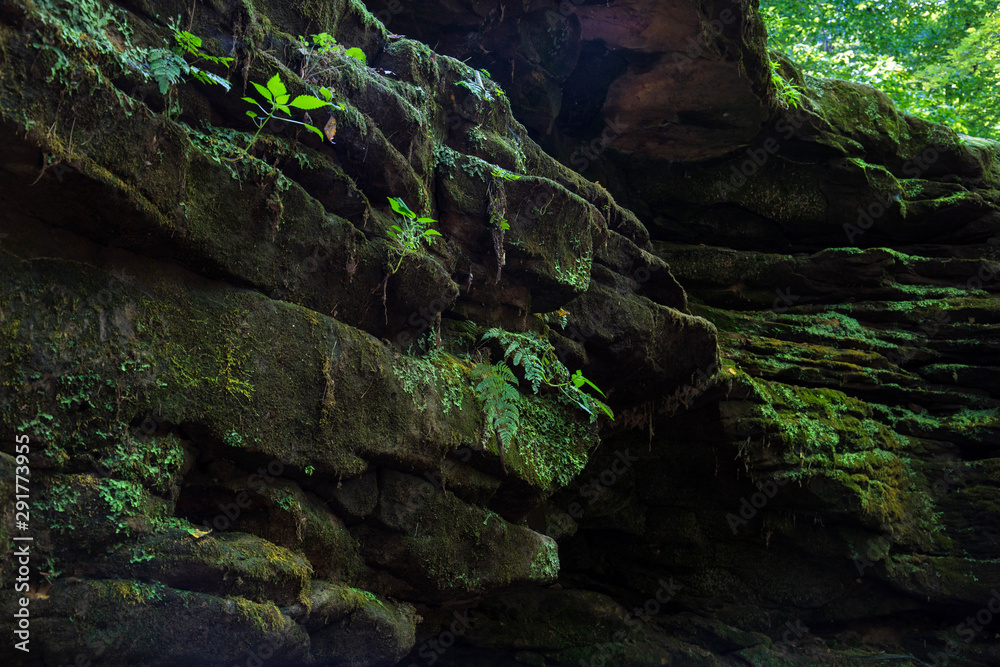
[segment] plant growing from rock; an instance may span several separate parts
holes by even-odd
[[[169,26],[173,32],[174,47],[149,49],[146,53],[148,76],[153,78],[158,85],[160,94],[167,96],[167,116],[176,117],[181,111],[180,106],[171,93],[172,86],[185,81],[188,76],[208,85],[220,85],[228,92],[232,86],[227,80],[213,73],[198,67],[198,63],[205,62],[228,67],[235,58],[214,56],[202,51],[202,39],[190,32],[178,29],[175,21],[170,21]]]
[[[504,185],[504,180],[516,180],[519,176],[496,167],[492,173],[493,178],[489,180],[488,192],[491,233],[493,241],[497,264],[495,283],[499,283],[505,263],[505,254],[504,243],[506,232],[511,228],[507,216],[507,200]]]
[[[298,37],[298,51],[304,57],[300,67],[300,75],[303,80],[313,80],[336,68],[330,57],[342,49],[335,38],[327,33],[311,34],[309,39],[302,36]],[[344,54],[366,64],[366,55],[359,47],[344,49]]]
[[[613,420],[614,416],[610,408],[604,403],[583,390],[586,386],[604,396],[604,392],[582,374],[580,369],[571,374],[564,364],[556,356],[554,347],[547,339],[536,334],[526,333],[515,333],[492,327],[483,334],[482,341],[495,340],[504,347],[504,359],[522,367],[526,378],[532,385],[533,392],[537,394],[543,385],[559,391],[560,399],[568,404],[580,408],[589,414],[592,420],[596,420],[599,411]]]
[[[264,127],[273,119],[295,124],[301,125],[318,135],[321,139],[325,139],[324,133],[318,128],[308,123],[291,119],[291,107],[308,111],[328,106],[338,109],[343,108],[332,102],[332,92],[326,88],[319,88],[325,100],[311,95],[299,95],[292,99],[278,72],[263,86],[255,82],[251,82],[258,92],[264,99],[269,108],[266,107],[252,97],[242,97],[244,101],[257,106],[261,113],[249,110],[245,113],[257,123],[258,129],[243,152],[244,154],[253,146]],[[276,114],[282,113],[290,117],[286,118]]]
[[[801,88],[795,84],[787,80],[780,72],[780,65],[774,60],[769,55],[768,60],[772,83],[776,89],[777,99],[780,106],[795,109],[800,108],[802,92]]]
[[[398,256],[395,266],[390,267],[390,275],[395,274],[399,269],[403,260],[408,255],[423,251],[423,244],[432,245],[436,237],[442,236],[440,232],[428,227],[430,223],[436,222],[436,220],[428,217],[419,217],[405,203],[401,198],[389,197],[389,202],[394,212],[401,217],[401,225],[393,225],[388,233],[396,244],[391,250]]]
[[[517,379],[508,365],[502,361],[495,364],[478,363],[473,370],[473,378],[477,381],[475,390],[484,406],[486,430],[494,435],[497,445],[502,467],[506,473],[504,452],[509,448],[520,429],[519,392],[517,388]]]
[[[505,471],[504,455],[521,430],[520,419],[518,381],[507,361],[522,367],[526,381],[531,382],[533,393],[538,394],[544,386],[557,391],[562,402],[581,409],[588,413],[592,422],[596,420],[599,411],[614,421],[614,415],[607,405],[584,391],[586,386],[604,396],[604,392],[582,374],[581,369],[571,374],[555,354],[555,349],[548,340],[536,334],[511,332],[492,327],[482,335],[481,341],[496,340],[504,348],[504,359],[495,364],[479,362],[472,371],[477,396],[484,405],[486,431],[495,437],[502,464]]]

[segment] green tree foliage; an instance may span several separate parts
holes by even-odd
[[[838,78],[869,84],[887,93],[904,112],[946,124],[963,133],[1000,139],[1000,66],[1000,9],[996,0],[893,0],[882,1],[832,0],[804,4],[795,0],[766,0],[760,5],[768,27],[770,46],[794,59],[807,74]]]

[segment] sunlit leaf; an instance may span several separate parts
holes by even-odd
[[[319,136],[321,140],[325,138],[323,132],[318,128],[309,124],[304,124],[304,128],[305,127]]]
[[[388,197],[389,201],[392,208],[396,213],[412,219],[412,218],[416,218],[416,214],[409,208],[401,198],[395,197]]]
[[[299,95],[292,100],[289,105],[300,109],[309,110],[320,108],[329,105],[329,103],[310,95]]]
[[[280,78],[280,74],[276,73],[267,83],[267,88],[273,95],[274,99],[287,94],[287,90]]]
[[[274,97],[269,89],[255,82],[251,82],[251,83],[263,97],[269,101],[273,101]]]

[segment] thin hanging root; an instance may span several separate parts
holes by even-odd
[[[505,475],[507,474],[507,470],[505,464],[505,456],[501,438],[499,434],[495,430],[494,434],[497,445],[498,450],[501,463],[502,469]]]
[[[488,193],[489,202],[488,209],[492,231],[492,236],[497,264],[495,284],[499,283],[505,263],[504,243],[506,230],[504,228],[507,224],[507,199],[502,179],[495,176],[491,178]]]

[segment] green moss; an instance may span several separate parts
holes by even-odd
[[[47,517],[49,529],[64,535],[69,535],[76,530],[78,519],[74,518],[73,511],[77,506],[80,496],[79,492],[72,484],[69,478],[57,475],[52,477],[47,485],[33,504],[35,509]]]
[[[393,374],[421,412],[427,411],[427,398],[432,398],[438,402],[442,414],[447,415],[453,410],[461,409],[465,403],[468,384],[466,377],[471,367],[468,361],[440,351],[435,347],[426,357],[399,357],[391,367]]]
[[[145,605],[163,600],[166,587],[160,582],[149,583],[133,580],[114,580],[108,582],[101,590],[102,594],[111,602],[127,606],[136,605]]]
[[[538,488],[546,489],[567,484],[586,466],[589,449],[597,443],[596,431],[587,418],[578,411],[556,401],[551,395],[522,395],[519,409],[521,416],[521,430],[511,450],[505,453],[507,465]]]
[[[939,538],[936,534],[941,528],[928,496],[915,490],[923,482],[913,471],[906,456],[908,448],[905,439],[881,422],[882,406],[877,408],[834,389],[807,388],[749,377],[739,370],[737,381],[746,385],[759,402],[756,408],[759,432],[764,437],[764,448],[780,456],[785,469],[780,475],[806,486],[814,493],[841,510],[855,512],[877,529],[891,533],[911,544],[926,544]]]
[[[138,483],[161,494],[167,493],[184,460],[184,451],[177,436],[172,434],[139,438],[122,423],[111,424],[107,432],[97,429],[97,435],[106,437],[106,445],[102,448],[107,454],[99,460],[99,465],[116,477],[129,481]]]
[[[584,292],[589,288],[591,276],[592,260],[590,252],[586,252],[583,256],[577,258],[571,266],[564,270],[557,261],[555,265],[555,272],[560,281],[573,287],[580,292]]]
[[[231,598],[235,605],[236,614],[249,625],[265,632],[275,632],[285,629],[287,621],[275,604],[271,602],[258,603],[241,597]]]

